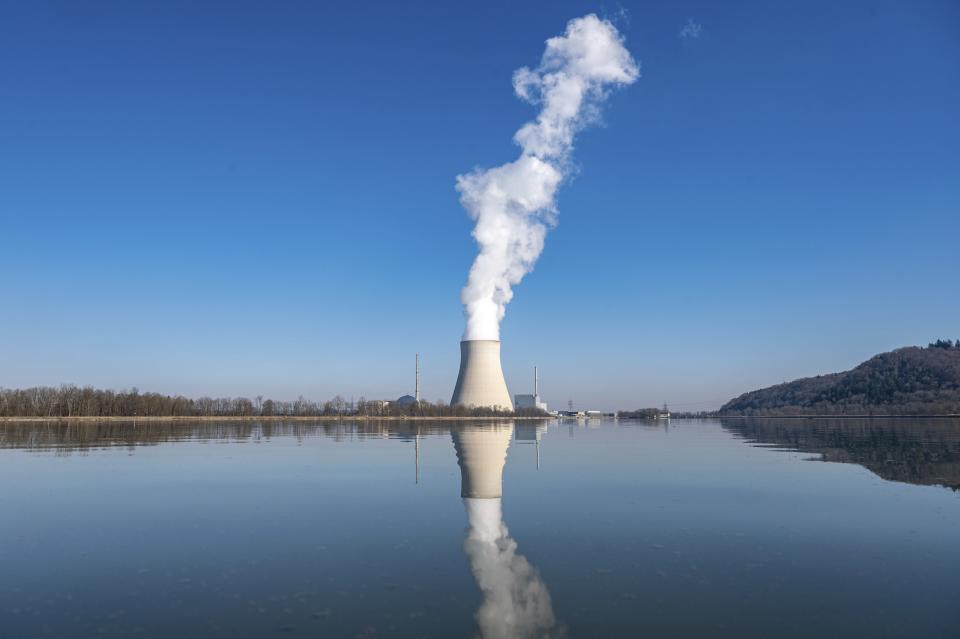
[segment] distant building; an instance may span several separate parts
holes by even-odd
[[[546,402],[542,401],[538,393],[538,370],[536,366],[534,368],[534,394],[518,394],[514,396],[514,403],[515,409],[539,409],[545,412],[549,412],[547,406]]]
[[[366,410],[375,413],[382,413],[387,410],[392,403],[390,400],[380,400],[374,399],[365,401]]]
[[[535,408],[548,412],[547,404],[540,399],[539,395],[533,394],[518,394],[514,396],[514,404],[516,409],[520,409],[527,408],[531,409]]]
[[[416,398],[414,396],[407,394],[409,395],[404,395],[397,399],[395,403],[399,406],[404,407],[414,404],[418,403]]]

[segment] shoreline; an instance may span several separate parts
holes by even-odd
[[[78,422],[159,422],[190,421],[356,421],[479,421],[518,421],[555,419],[549,416],[481,416],[477,417],[465,416],[441,416],[437,417],[419,416],[362,416],[348,415],[338,416],[331,416],[94,416],[12,417],[6,416],[0,417],[0,423],[19,422],[59,422],[63,421]]]
[[[922,414],[918,415],[906,414],[850,414],[828,415],[753,415],[749,416],[741,415],[719,415],[714,418],[719,419],[823,419],[827,418],[832,419],[846,419],[844,418],[859,419],[881,418],[885,419],[900,418],[918,419],[919,418],[960,418],[960,414],[955,413],[953,414]]]
[[[124,422],[128,423],[209,421],[236,422],[264,421],[268,422],[289,421],[299,421],[303,422],[318,421],[362,422],[371,421],[537,421],[560,419],[569,421],[570,417],[537,416],[390,416],[323,415],[319,416],[82,416],[22,417],[0,416],[0,423],[47,422]],[[910,415],[897,414],[867,415],[842,414],[844,415],[721,415],[705,417],[673,417],[672,420],[734,419],[794,419],[798,420],[823,419],[960,419],[960,414]],[[617,421],[657,421],[640,418],[606,418]]]

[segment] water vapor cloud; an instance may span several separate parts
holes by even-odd
[[[473,233],[479,251],[461,294],[467,320],[463,340],[499,339],[499,324],[513,295],[512,288],[531,270],[543,249],[546,233],[557,221],[556,191],[569,173],[570,160],[575,134],[599,117],[600,108],[611,88],[632,84],[639,76],[639,67],[625,47],[622,36],[611,22],[591,14],[569,21],[564,35],[548,39],[540,64],[534,69],[523,67],[514,72],[513,83],[517,97],[541,107],[536,119],[523,125],[514,135],[514,140],[521,148],[519,159],[494,168],[474,171],[457,177],[456,185],[462,204],[476,224]]]
[[[679,36],[682,40],[698,39],[700,37],[702,30],[702,25],[695,23],[691,17],[680,31]]]

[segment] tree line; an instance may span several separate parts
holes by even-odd
[[[420,435],[447,434],[458,426],[450,422],[401,420],[384,420],[372,418],[360,420],[289,420],[285,419],[267,420],[176,420],[132,423],[125,421],[88,420],[77,422],[69,422],[53,419],[43,423],[15,421],[0,426],[0,449],[19,448],[31,450],[55,449],[63,453],[112,446],[147,446],[170,442],[193,440],[208,441],[252,441],[269,440],[274,437],[292,437],[302,442],[305,438],[322,437],[339,442],[365,436],[389,436],[409,441]]]
[[[624,411],[626,410],[617,411],[617,417],[621,419],[657,419],[661,413],[661,410],[657,408],[637,408],[639,409]]]
[[[362,397],[356,401],[348,401],[339,395],[325,402],[317,402],[300,397],[293,401],[281,401],[257,396],[252,400],[246,397],[224,398],[174,396],[148,392],[141,393],[136,387],[126,391],[101,390],[88,386],[63,385],[58,387],[41,386],[24,389],[12,389],[0,388],[0,417],[165,417],[306,416],[435,417],[539,416],[545,414],[535,409],[505,410],[494,408],[471,408],[450,405],[442,401],[433,402],[423,401],[402,405],[395,402],[369,401]]]
[[[956,350],[960,350],[960,339],[953,341],[949,339],[939,339],[934,342],[928,344],[928,348],[936,348],[948,350],[954,349]]]

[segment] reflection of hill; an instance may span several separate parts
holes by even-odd
[[[302,421],[252,421],[244,422],[230,421],[218,422],[214,421],[84,422],[12,422],[0,423],[0,448],[22,448],[32,450],[52,449],[63,453],[115,446],[135,447],[181,441],[259,441],[281,436],[302,438],[325,437],[339,441],[355,439],[388,437],[402,439],[412,439],[417,435],[450,433],[452,422],[410,421],[337,421],[306,422]]]
[[[885,480],[925,485],[942,485],[960,491],[960,419],[798,419],[764,418],[760,419],[721,419],[724,428],[752,442],[776,445],[799,451],[821,454],[825,461],[860,464]]]

